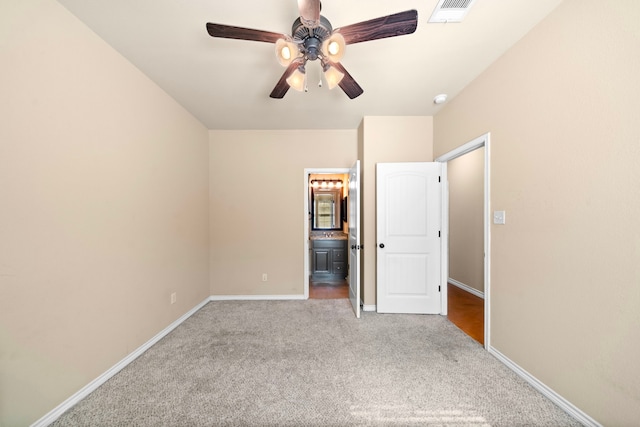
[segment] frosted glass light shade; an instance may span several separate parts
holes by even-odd
[[[280,39],[276,41],[275,48],[275,52],[279,63],[283,66],[288,66],[295,58],[299,56],[300,52],[296,44],[288,41],[284,39]]]
[[[303,91],[305,85],[306,75],[303,68],[298,67],[286,80],[287,84],[292,88],[298,91]]]
[[[325,78],[327,82],[328,87],[330,90],[336,87],[340,82],[345,75],[333,66],[329,66],[324,72]]]
[[[324,56],[332,62],[339,62],[344,55],[346,44],[343,36],[339,32],[335,32],[327,39],[323,42],[322,47],[322,51]]]

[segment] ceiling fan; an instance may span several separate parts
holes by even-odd
[[[417,25],[417,10],[410,10],[365,21],[339,28],[333,29],[328,19],[321,15],[321,0],[298,0],[299,17],[293,22],[291,35],[221,24],[206,23],[207,32],[213,37],[225,38],[275,43],[277,60],[286,68],[269,97],[280,99],[284,97],[290,87],[300,91],[304,90],[306,82],[305,75],[307,62],[319,60],[330,90],[338,85],[351,100],[364,93],[362,89],[340,62],[344,54],[346,45],[384,38],[405,35],[415,32]]]

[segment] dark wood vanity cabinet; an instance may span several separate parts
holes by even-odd
[[[311,272],[312,280],[317,281],[341,281],[345,279],[347,274],[347,240],[337,240],[319,239],[311,241],[312,247]]]

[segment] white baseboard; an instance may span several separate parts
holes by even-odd
[[[245,300],[302,300],[306,297],[302,294],[295,294],[293,295],[214,295],[210,296],[209,301],[222,301]]]
[[[470,293],[483,299],[484,299],[484,292],[482,292],[470,286],[449,277],[448,282],[449,283],[457,287]]]
[[[374,312],[377,310],[377,306],[375,304],[371,305],[368,305],[362,304],[362,311],[369,312]]]
[[[44,416],[31,425],[31,427],[44,427],[49,425],[55,421],[65,412],[71,408],[124,368],[183,322],[209,302],[209,297],[168,326],[151,339],[123,359],[115,365],[85,386]]]
[[[603,427],[603,426],[578,408],[525,370],[494,348],[490,346],[487,351],[491,354],[521,377],[533,387],[570,415],[581,423],[586,427]]]

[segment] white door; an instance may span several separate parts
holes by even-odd
[[[348,233],[349,255],[349,298],[356,316],[358,319],[360,316],[360,222],[360,162],[358,159],[350,170],[349,175],[348,210]]]
[[[442,167],[440,163],[378,163],[377,168],[376,210],[377,220],[377,311],[383,313],[402,313],[439,314],[441,310],[440,280],[441,274],[441,214],[442,194],[441,171]]]

